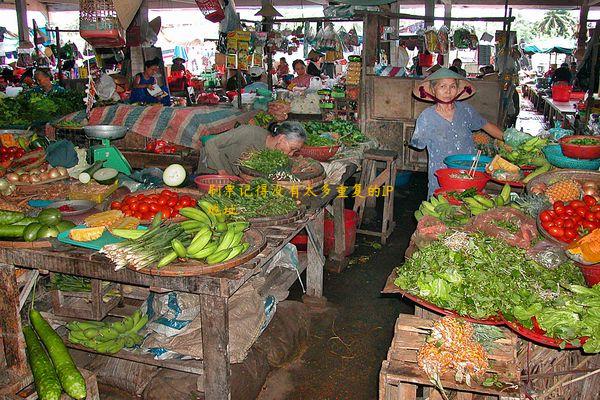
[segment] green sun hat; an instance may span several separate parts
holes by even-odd
[[[436,101],[431,85],[431,82],[436,80],[448,78],[459,80],[458,90],[459,96],[454,100],[464,100],[474,95],[476,91],[470,81],[463,76],[447,68],[441,68],[423,80],[418,87],[413,88],[413,95],[418,99],[423,101],[432,102]]]

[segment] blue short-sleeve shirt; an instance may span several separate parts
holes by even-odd
[[[431,106],[423,111],[416,121],[415,129],[409,146],[419,149],[427,149],[428,155],[428,196],[432,195],[439,186],[434,174],[437,169],[445,168],[444,158],[453,154],[475,154],[476,150],[472,137],[472,132],[481,129],[487,122],[470,104],[456,101],[455,110],[452,123],[448,121],[435,111],[435,106]]]

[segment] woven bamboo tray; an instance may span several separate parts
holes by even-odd
[[[600,184],[600,172],[596,171],[562,169],[558,169],[539,175],[526,184],[526,190],[529,194],[532,187],[541,183],[548,185],[563,179],[572,179],[576,181],[588,181],[592,180]]]
[[[261,217],[251,218],[247,220],[251,225],[253,227],[257,228],[261,227],[265,227],[285,225],[295,222],[303,218],[306,211],[305,206],[298,209],[287,214],[277,216]]]
[[[185,262],[174,262],[160,269],[155,266],[138,270],[128,264],[127,268],[145,274],[157,276],[177,277],[186,276],[195,276],[213,273],[234,268],[251,260],[259,254],[266,246],[266,239],[262,232],[256,229],[251,228],[244,233],[244,240],[248,242],[250,246],[246,252],[226,262],[210,265],[200,261],[193,260],[189,260]]]

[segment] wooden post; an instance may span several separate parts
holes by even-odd
[[[19,294],[14,265],[0,264],[0,316],[0,329],[5,360],[3,363],[8,371],[10,376],[16,377],[25,375],[28,369],[25,351],[25,344],[22,332],[21,319],[19,311]]]
[[[203,363],[204,374],[198,379],[204,379],[204,383],[203,388],[206,399],[225,400],[231,400],[231,374],[228,348],[229,342],[229,331],[228,298],[218,296],[200,295],[202,335]]]
[[[340,273],[348,266],[348,260],[346,257],[345,222],[344,213],[344,198],[338,196],[333,201],[334,234],[335,239],[334,248],[330,255],[326,266],[329,271]]]
[[[587,38],[587,24],[589,8],[588,0],[583,0],[583,3],[580,8],[579,21],[579,28],[577,36],[577,45],[576,50],[574,54],[578,62],[582,61],[585,51],[586,44]]]
[[[306,274],[307,288],[307,295],[314,297],[322,297],[323,287],[323,272],[324,260],[323,253],[324,221],[324,210],[320,209],[311,221],[307,223],[306,229],[309,237],[307,248],[307,270]]]
[[[451,25],[451,14],[452,4],[450,0],[447,0],[447,2],[444,2],[444,25],[450,29]]]
[[[366,72],[370,72],[378,60],[378,52],[377,52],[379,40],[379,16],[372,14],[366,14],[364,18],[363,27],[363,69]]]
[[[33,48],[33,44],[31,42],[29,38],[29,30],[27,22],[27,4],[26,0],[15,0],[15,6],[17,17],[18,30],[19,44],[19,48]]]
[[[425,28],[427,28],[434,25],[434,20],[435,19],[431,18],[435,16],[435,5],[436,1],[434,0],[424,0],[425,4],[425,19],[424,17]]]

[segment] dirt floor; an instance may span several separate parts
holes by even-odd
[[[323,312],[313,311],[312,323],[308,346],[303,355],[285,367],[270,373],[259,400],[331,399],[377,399],[378,374],[392,339],[394,323],[399,313],[412,313],[412,306],[397,297],[384,297],[380,293],[390,273],[401,261],[416,223],[412,214],[426,193],[426,175],[413,173],[409,186],[396,191],[395,202],[395,218],[397,226],[387,245],[381,248],[375,237],[359,236],[357,251],[353,254],[349,268],[340,274],[325,273],[324,293],[329,303]],[[293,289],[290,299],[300,299],[302,294],[299,287]]]

